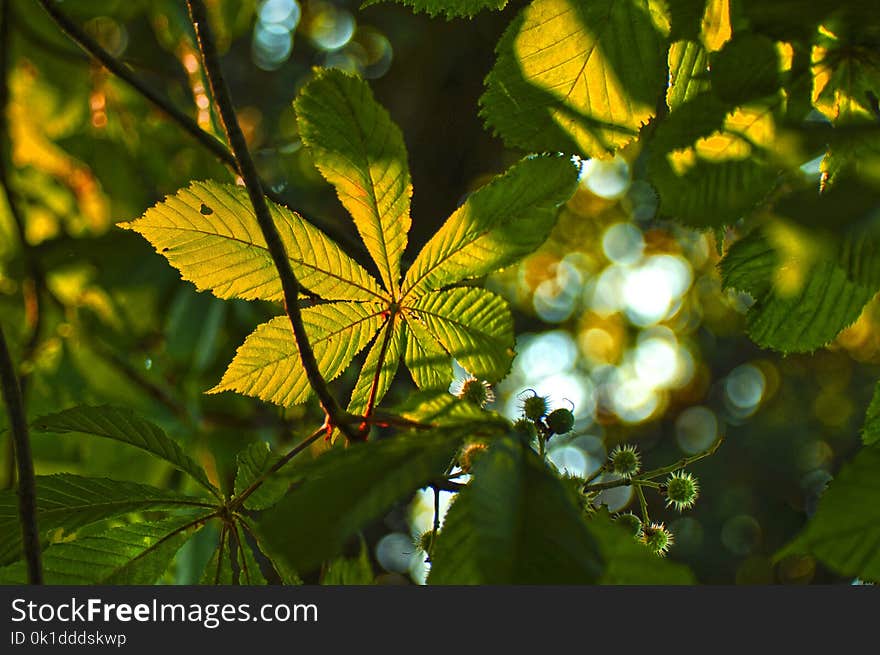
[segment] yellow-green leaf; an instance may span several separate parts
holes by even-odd
[[[219,384],[207,392],[234,391],[285,406],[295,405],[306,401],[312,392],[300,359],[300,354],[287,316],[279,316],[257,327],[238,350]],[[302,311],[302,316],[319,369],[326,380],[331,380],[340,375],[356,354],[366,346],[378,330],[383,320],[381,305],[370,303],[338,302],[315,306]]]
[[[140,233],[181,272],[183,278],[194,283],[199,290],[209,290],[219,297],[278,301],[282,299],[281,284],[245,189],[241,187],[208,181],[195,182],[151,208],[141,218],[119,226]],[[294,272],[303,287],[326,300],[378,300],[386,295],[374,278],[322,232],[288,209],[267,201]]]
[[[509,264],[537,248],[546,238],[555,222],[558,208],[572,196],[577,183],[579,168],[571,159],[560,155],[526,158],[471,195],[461,207],[453,213],[437,233],[424,247],[407,273],[403,287],[404,296],[450,285],[469,278],[480,277]]]
[[[481,288],[456,288],[449,290],[431,292],[418,298],[405,310],[412,321],[420,321],[449,355],[456,359],[471,375],[490,382],[498,381],[506,375],[509,370],[513,355],[513,327],[511,315],[505,300]]]
[[[420,321],[411,319],[408,324],[404,357],[406,365],[415,384],[421,389],[447,389],[453,378],[453,372],[451,360],[449,355]]]
[[[666,85],[664,33],[668,30],[666,17],[660,13],[659,4],[645,0],[534,0],[513,22],[499,42],[497,63],[487,79],[487,90],[481,101],[483,116],[508,144],[532,151],[559,151],[599,157],[615,151],[634,139],[642,126],[653,116],[657,101]]]
[[[376,102],[366,82],[336,69],[318,71],[315,78],[302,89],[295,102],[301,137],[311,152],[316,165],[326,179],[335,186],[339,199],[353,217],[357,228],[387,287],[396,295],[400,280],[400,260],[407,243],[407,236],[411,222],[409,211],[412,191],[406,150],[401,132],[384,108]]]
[[[405,336],[405,323],[398,318],[394,325],[386,324],[383,329],[377,337],[368,353],[352,394],[348,409],[350,413],[361,414],[366,410],[381,355],[382,363],[377,382],[373,403],[378,404],[388,390],[397,372],[403,348],[403,343]]]

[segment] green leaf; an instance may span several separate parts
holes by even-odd
[[[376,102],[366,82],[336,69],[325,69],[316,71],[316,77],[302,88],[295,101],[300,133],[304,143],[310,150],[316,165],[326,179],[335,186],[339,199],[354,219],[356,226],[388,289],[396,296],[399,289],[401,257],[406,246],[411,221],[409,213],[412,190],[405,146],[401,132],[383,107]]]
[[[347,410],[351,413],[361,415],[366,411],[380,356],[384,357],[377,381],[374,399],[374,406],[380,402],[388,390],[397,372],[403,349],[403,343],[406,333],[405,324],[401,319],[394,323],[386,322],[385,326],[377,337],[368,353],[352,394]]]
[[[512,318],[506,302],[501,298],[481,288],[456,288],[450,290],[431,292],[416,299],[407,308],[408,322],[420,321],[449,355],[456,359],[472,376],[491,382],[496,382],[505,376],[509,370],[514,353],[514,343]]]
[[[324,560],[331,558],[341,551],[347,539],[368,523],[379,518],[396,502],[404,499],[431,480],[442,476],[462,440],[461,434],[456,432],[402,434],[392,439],[368,442],[350,447],[331,450],[300,469],[301,479],[295,490],[258,518],[256,526],[262,549],[275,561],[281,559],[298,572],[305,573]]]
[[[246,190],[241,187],[208,181],[196,182],[148,210],[143,217],[119,226],[140,233],[181,272],[184,279],[193,282],[199,290],[209,290],[219,297],[281,301],[283,297],[280,280],[260,230]],[[275,224],[279,232],[293,270],[300,284],[313,293],[327,300],[378,300],[386,295],[374,278],[328,237],[293,211],[267,201]]]
[[[841,575],[856,576],[865,581],[880,582],[880,467],[880,448],[870,446],[862,449],[840,472],[821,497],[816,513],[811,517],[804,531],[790,544],[777,554],[777,559],[796,553],[810,553]]]
[[[208,501],[145,485],[102,478],[89,478],[67,473],[36,477],[37,522],[42,535],[62,529],[65,537],[80,527],[133,512],[190,509],[197,506],[212,507]],[[13,490],[0,491],[0,564],[6,564],[21,556],[21,548],[17,494]]]
[[[34,431],[62,434],[74,432],[88,434],[118,441],[132,445],[168,462],[189,475],[196,481],[215,495],[219,493],[210,482],[204,469],[183,451],[179,444],[168,437],[160,428],[126,408],[120,408],[105,405],[95,407],[81,406],[41,417],[32,423]]]
[[[822,33],[812,51],[813,89],[813,105],[835,124],[875,120],[872,104],[876,99],[880,85],[880,55],[855,31],[848,34],[844,29],[838,37],[826,32]]]
[[[747,315],[749,336],[759,345],[786,352],[810,352],[831,342],[842,330],[856,321],[865,305],[874,295],[880,285],[878,267],[868,266],[863,255],[872,253],[871,248],[860,248],[857,241],[844,240],[843,244],[820,244],[817,248],[829,247],[831,252],[811,251],[811,244],[802,245],[793,234],[786,232],[770,240],[764,231],[755,231],[732,246],[720,264],[724,287],[748,292],[756,300]]]
[[[545,156],[524,159],[471,195],[461,207],[453,213],[437,233],[424,247],[407,273],[401,294],[416,294],[454,284],[470,278],[480,277],[510,264],[531,252],[544,242],[555,222],[558,208],[570,198],[576,187],[580,168],[568,158],[560,156]]]
[[[365,542],[362,538],[358,557],[339,557],[331,561],[327,566],[321,578],[321,585],[371,585],[375,578],[369,554],[369,550]]]
[[[461,426],[476,429],[495,429],[507,432],[511,423],[498,414],[484,409],[473,403],[461,400],[444,389],[440,390],[422,390],[412,394],[394,410],[401,416],[420,423],[441,427]]]
[[[441,389],[445,392],[448,388],[453,378],[453,370],[450,356],[437,341],[427,328],[418,321],[407,321],[407,327],[404,360],[414,382],[421,389]]]
[[[657,100],[666,85],[664,32],[667,18],[659,13],[658,5],[644,0],[535,0],[516,17],[499,42],[496,63],[487,79],[487,91],[481,99],[482,115],[508,145],[532,151],[558,151],[593,157],[605,156],[631,142],[653,115]]]
[[[610,585],[676,585],[695,584],[694,576],[687,567],[656,556],[643,545],[637,542],[629,532],[610,520],[606,512],[600,510],[587,521],[587,528],[597,544],[605,565],[602,576],[598,583]]]
[[[206,565],[202,576],[199,582],[200,585],[230,585],[234,584],[233,577],[233,566],[229,541],[229,533],[225,529],[221,534],[221,538],[210,559]]]
[[[871,401],[868,407],[862,431],[862,441],[867,446],[874,445],[880,443],[880,382],[875,387]]]
[[[766,197],[776,184],[776,171],[765,162],[760,145],[766,145],[772,137],[772,109],[761,106],[733,109],[710,93],[706,92],[695,96],[677,107],[658,127],[650,144],[648,171],[651,182],[658,191],[661,214],[693,226],[704,227],[731,224],[750,212]]]
[[[447,515],[434,547],[429,584],[586,584],[596,582],[601,574],[602,564],[596,543],[588,531],[582,516],[563,484],[530,449],[524,448],[514,438],[496,440],[474,464],[472,481],[458,495]]]
[[[302,365],[299,351],[287,316],[279,316],[257,327],[239,348],[219,384],[206,393],[234,391],[284,406],[289,406],[305,402],[313,393]],[[367,346],[384,321],[382,306],[370,303],[339,302],[319,305],[302,310],[302,317],[319,369],[326,380],[332,380],[342,373],[357,353]]]
[[[234,484],[235,495],[239,495],[271,468],[281,458],[278,454],[272,451],[266,442],[260,441],[250,445],[236,455],[236,462],[237,466]],[[256,510],[268,508],[274,504],[287,492],[291,481],[289,476],[277,472],[265,479],[261,485],[244,500],[244,506],[249,509]]]
[[[709,55],[702,44],[696,41],[676,41],[670,47],[668,55],[668,61],[670,80],[666,96],[668,109],[673,110],[708,89],[710,85],[708,77]]]
[[[43,552],[43,568],[45,583],[55,585],[82,585],[95,584],[118,585],[141,585],[152,584],[164,573],[177,551],[202,525],[198,519],[180,516],[157,522],[136,523],[112,528],[96,534],[52,545]],[[17,562],[0,570],[0,584],[24,584],[27,578],[24,562]]]
[[[739,105],[775,93],[781,85],[779,52],[774,42],[764,36],[747,32],[738,32],[721,50],[713,55],[711,67],[712,88],[719,98],[732,105]]]
[[[416,13],[426,13],[433,17],[443,14],[448,19],[456,17],[471,17],[484,10],[502,10],[507,4],[508,0],[394,0],[395,2],[411,7]],[[362,3],[361,9],[378,4],[384,0],[368,0]]]

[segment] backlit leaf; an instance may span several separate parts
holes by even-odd
[[[653,116],[657,100],[666,85],[664,34],[668,29],[666,17],[659,12],[659,5],[645,0],[535,0],[512,21],[497,47],[497,61],[487,80],[487,90],[481,101],[482,113],[487,123],[502,136],[507,144],[532,151],[560,151],[592,157],[606,156],[634,139],[642,126]]]
[[[454,358],[473,376],[491,382],[498,381],[508,373],[514,353],[513,326],[509,308],[503,299],[481,288],[457,288],[449,290],[431,292],[418,298],[406,308],[407,320],[421,322],[448,354]]]
[[[207,392],[234,391],[284,406],[289,406],[305,402],[312,392],[302,365],[298,348],[287,316],[279,316],[259,326],[239,348],[219,384]],[[325,379],[331,380],[341,374],[354,356],[365,347],[379,329],[383,320],[381,306],[368,303],[338,302],[314,306],[303,310],[302,317],[320,370]]]
[[[137,511],[157,511],[191,509],[198,506],[211,507],[209,501],[145,485],[102,478],[92,478],[66,473],[36,477],[37,524],[43,536],[60,529],[65,537],[82,526]],[[0,564],[6,564],[21,556],[21,546],[17,495],[13,490],[0,491]]]
[[[177,551],[201,526],[201,521],[188,517],[176,517],[162,521],[137,523],[111,528],[99,533],[52,545],[43,552],[43,568],[45,583],[55,585],[80,585],[95,584],[118,585],[140,585],[153,584],[166,570]],[[23,561],[0,569],[0,584],[23,584],[28,579]]]
[[[357,228],[388,289],[396,295],[400,280],[400,260],[407,243],[407,237],[411,221],[409,213],[412,190],[405,146],[401,132],[383,107],[376,102],[366,82],[336,69],[322,69],[300,92],[295,103],[301,137],[311,152],[317,167],[328,181],[335,186],[339,199],[353,217]]]
[[[260,299],[274,301],[282,300],[281,283],[259,227],[246,190],[242,187],[209,182],[196,182],[148,210],[142,218],[119,226],[140,233],[190,281],[200,290],[209,290],[221,298]],[[375,280],[328,237],[297,214],[267,200],[274,221],[286,250],[292,268],[300,284],[313,293],[327,300],[378,300],[385,295]]]
[[[457,283],[469,278],[480,277],[514,262],[535,249],[544,242],[555,222],[558,207],[569,199],[576,186],[579,169],[569,158],[544,156],[525,159],[468,197],[464,204],[452,214],[437,233],[424,247],[407,273],[402,292],[404,296]]]

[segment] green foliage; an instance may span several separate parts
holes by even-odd
[[[261,441],[252,444],[236,455],[236,471],[234,485],[234,491],[236,495],[241,494],[259,480],[263,481],[247,498],[244,503],[245,507],[252,510],[266,509],[276,503],[287,491],[290,484],[289,476],[278,473],[267,477],[269,470],[278,460],[280,455],[272,451],[266,442]]]
[[[332,381],[382,331],[367,357],[349,407],[361,411],[381,400],[394,376],[401,352],[416,384],[427,389],[450,384],[450,359],[454,357],[473,375],[493,382],[507,373],[513,353],[512,318],[505,302],[484,289],[448,288],[464,280],[482,277],[533,250],[545,240],[559,207],[573,193],[577,177],[576,164],[561,156],[530,157],[473,194],[424,248],[402,282],[400,264],[411,222],[409,210],[412,191],[402,134],[362,80],[335,70],[320,71],[300,92],[295,102],[302,137],[322,175],[336,188],[380,274],[384,288],[329,240],[289,211],[273,209],[296,254],[291,259],[296,276],[308,268],[302,284],[323,299],[334,301],[303,309],[303,320],[322,375]],[[185,190],[161,203],[127,227],[139,231],[189,279],[223,297],[278,299],[280,284],[272,270],[252,211],[215,214],[214,206],[233,205],[215,186],[197,188],[214,192],[206,212],[202,197]],[[235,391],[285,406],[304,403],[311,393],[286,316],[259,326],[240,348],[221,381],[210,392]],[[234,265],[222,274],[215,262],[195,256],[214,245],[214,241],[193,246],[191,227],[213,221],[234,226],[219,242],[235,250],[235,260],[226,249],[219,253]],[[300,251],[314,237],[318,246],[304,255]],[[164,230],[169,216],[174,224],[172,230]],[[380,361],[379,384],[372,389]],[[217,232],[215,227],[201,227],[200,231]],[[389,347],[383,343],[390,330]],[[239,207],[245,198],[238,193]]]
[[[602,571],[602,560],[596,543],[564,486],[532,451],[512,437],[493,441],[486,456],[477,459],[473,468],[474,479],[457,497],[447,516],[434,549],[429,583],[436,584],[585,584],[598,581]]]
[[[578,185],[582,159],[616,157],[633,181],[655,190],[659,222],[714,231],[723,288],[748,294],[747,333],[757,345],[786,353],[808,353],[827,346],[861,317],[880,288],[876,224],[880,202],[880,80],[879,33],[873,4],[746,0],[533,0],[509,18],[480,101],[480,115],[506,146],[531,153],[468,193],[438,230],[413,223],[413,188],[404,133],[425,153],[424,133],[446,129],[404,93],[410,82],[392,84],[391,114],[375,100],[367,81],[339,70],[291,66],[294,105],[240,113],[266,190],[289,192],[329,233],[276,201],[267,204],[301,293],[301,314],[311,353],[294,339],[289,316],[267,317],[265,304],[216,300],[283,302],[281,280],[245,187],[203,179],[225,175],[217,164],[177,143],[145,101],[113,79],[67,68],[38,48],[48,27],[34,21],[37,38],[14,39],[9,95],[11,183],[18,193],[0,199],[0,307],[31,394],[30,414],[74,406],[32,422],[44,449],[63,451],[73,473],[37,476],[37,515],[47,582],[54,584],[148,584],[169,579],[178,549],[204,526],[205,556],[175,577],[217,584],[301,583],[300,576],[326,584],[374,583],[369,528],[428,486],[453,491],[454,502],[430,548],[430,584],[692,584],[696,579],[685,566],[663,559],[677,535],[651,513],[646,490],[679,512],[718,492],[717,482],[701,473],[702,489],[684,468],[718,447],[642,473],[640,450],[619,446],[586,480],[560,473],[550,461],[560,436],[573,430],[576,413],[532,392],[516,424],[489,410],[514,359],[515,321],[506,299],[482,287],[483,278],[521,261],[547,241],[564,204],[570,248],[585,276],[594,274],[593,241],[631,197],[609,209]],[[800,536],[778,555],[809,553],[838,575],[880,581],[879,497],[880,384],[862,429],[862,447],[829,486]],[[302,362],[313,356],[330,393],[352,389],[344,419],[367,443],[316,444],[342,427],[335,416],[285,456],[280,446],[302,427],[325,419],[308,401],[315,394]],[[114,466],[117,443],[133,446],[178,469],[167,489],[83,474]],[[0,583],[24,582],[17,495],[0,493]],[[506,0],[395,0],[419,12],[453,18],[506,7]],[[322,199],[325,180],[349,215],[365,252],[346,252]],[[567,258],[555,251],[495,286],[512,299]],[[250,32],[253,8],[225,6],[217,15],[222,47]],[[849,422],[835,378],[815,403],[824,431]],[[602,504],[604,490],[629,486],[641,512],[612,519]],[[162,405],[160,424],[200,445],[200,463],[162,429],[128,409],[95,403],[117,401],[148,413]],[[201,75],[190,70],[188,49],[181,60],[203,127],[214,119]],[[154,35],[167,53],[179,53],[191,27],[164,19]],[[201,296],[129,234],[105,230],[175,188],[139,218],[117,225],[144,237]],[[367,71],[371,32],[360,29],[348,48],[335,53]],[[105,442],[81,453],[72,440],[41,435],[95,435]],[[663,330],[701,314],[685,298]],[[586,334],[593,326],[593,311],[578,312],[569,322]],[[213,364],[249,331],[223,374]],[[156,18],[146,2],[113,16]],[[457,396],[448,392],[456,364],[468,374]],[[227,390],[282,406],[273,410],[246,398],[214,397]],[[711,259],[692,270],[699,285],[708,281]],[[18,227],[10,210],[17,199],[27,220]],[[210,497],[187,495],[191,477]],[[536,318],[524,315],[516,327],[532,331]],[[468,179],[494,166],[478,160]],[[431,230],[419,252],[409,240]],[[434,81],[441,107],[450,90]],[[406,399],[389,408],[379,405],[388,396]],[[761,393],[778,393],[769,374]],[[401,359],[415,387],[399,377]],[[442,72],[451,80],[456,52]],[[244,72],[233,86],[254,84]],[[25,5],[14,18],[34,19]],[[44,376],[60,360],[61,375]],[[826,440],[837,453],[848,443]],[[493,162],[512,160],[493,150]]]
[[[359,554],[355,557],[338,557],[329,562],[321,578],[321,585],[371,585],[375,577],[369,555],[369,550],[366,543],[361,539]]]
[[[168,511],[211,506],[210,501],[195,498],[145,485],[102,478],[91,478],[65,473],[37,477],[37,519],[39,528],[42,534],[67,537],[81,527],[134,512],[147,511]],[[0,495],[0,564],[6,564],[21,557],[21,548],[17,497],[13,491],[2,491]]]
[[[864,448],[844,467],[822,496],[817,511],[808,523],[806,529],[790,544],[778,554],[777,558],[796,553],[810,553],[839,573],[850,576],[856,576],[867,581],[880,582],[880,481],[876,472],[880,469],[880,450],[875,445]]]
[[[203,468],[184,452],[180,445],[173,441],[158,427],[128,409],[107,406],[93,407],[82,406],[41,417],[34,422],[32,428],[37,431],[60,434],[81,433],[122,442],[143,450],[169,463],[190,476],[203,487],[217,495],[216,487],[209,481]]]
[[[442,478],[464,437],[460,431],[439,431],[428,434],[416,433],[331,451],[298,469],[295,491],[261,514],[256,524],[261,543],[272,558],[284,561],[293,569],[303,575],[321,562],[340,552],[348,539],[372,520],[376,520],[396,502],[402,501],[429,481]],[[291,530],[289,526],[307,526],[308,538],[297,530]]]
[[[590,157],[601,157],[614,152],[635,139],[641,128],[654,114],[657,99],[665,85],[663,40],[668,21],[659,6],[646,0],[602,0],[586,3],[569,0],[534,0],[510,25],[497,46],[498,59],[487,79],[487,90],[481,100],[482,114],[486,121],[510,146],[532,151],[562,151]]]
[[[628,529],[612,522],[606,511],[600,511],[586,523],[590,534],[598,546],[599,552],[604,562],[604,568],[599,583],[616,585],[647,584],[682,585],[695,583],[691,572],[683,565],[659,559],[634,539]]]
[[[880,283],[874,270],[872,248],[862,246],[858,237],[843,243],[837,249],[835,241],[831,242],[831,253],[816,250],[809,243],[800,248],[795,234],[772,241],[766,233],[757,231],[738,242],[730,249],[721,264],[722,278],[725,286],[748,292],[756,301],[748,313],[748,331],[751,338],[760,345],[786,352],[809,352],[826,345],[858,318],[865,304],[872,298]],[[862,284],[853,272],[859,272],[864,280]]]
[[[127,585],[152,584],[163,574],[177,551],[201,525],[197,518],[183,516],[155,522],[144,522],[118,526],[83,535],[73,541],[56,543],[43,552],[43,566],[46,583],[72,585],[99,584]],[[27,579],[24,563],[18,562],[0,569],[0,584],[23,584]]]
[[[443,15],[448,19],[456,17],[471,17],[484,10],[499,10],[504,8],[509,0],[393,0],[396,2],[411,7],[414,11],[426,13],[431,16]],[[367,0],[360,6],[367,7],[379,4],[383,0]]]
[[[880,442],[880,383],[875,388],[871,401],[868,407],[867,412],[862,430],[862,440],[865,445],[875,445]]]

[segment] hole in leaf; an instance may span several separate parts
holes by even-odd
[[[200,209],[200,213],[203,215],[210,215],[214,213],[212,209],[208,206],[206,204],[202,203]]]

